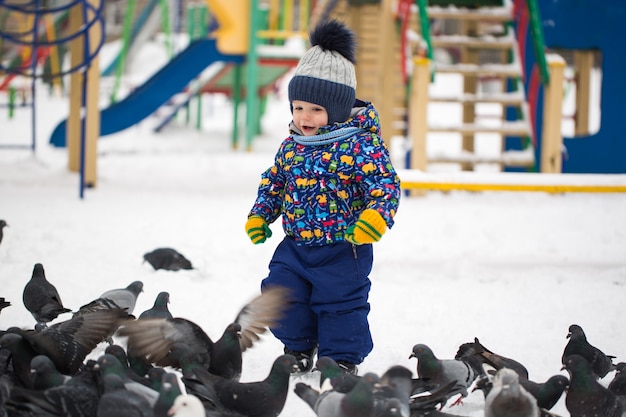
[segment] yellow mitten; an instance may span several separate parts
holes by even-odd
[[[259,244],[265,242],[267,238],[272,237],[272,232],[266,222],[262,217],[257,215],[254,215],[249,217],[245,225],[246,232],[254,244]]]
[[[360,215],[356,223],[348,228],[345,234],[345,239],[354,244],[365,244],[379,241],[382,236],[386,231],[387,225],[385,221],[377,211],[372,209],[366,209]]]

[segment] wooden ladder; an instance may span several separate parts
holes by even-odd
[[[461,152],[457,155],[426,155],[425,137],[417,141],[425,146],[421,149],[415,149],[415,139],[412,152],[420,152],[424,154],[412,156],[412,168],[426,170],[427,165],[437,163],[450,163],[459,164],[462,170],[474,170],[476,164],[496,164],[501,170],[511,167],[530,169],[535,166],[534,153],[532,149],[532,128],[528,112],[528,105],[521,80],[523,76],[518,56],[517,43],[512,24],[513,18],[513,7],[499,6],[458,7],[452,6],[430,6],[426,8],[429,21],[445,23],[445,34],[429,33],[433,50],[455,51],[458,55],[454,63],[430,63],[431,76],[436,77],[443,74],[459,74],[462,78],[463,94],[445,96],[430,94],[424,95],[423,90],[429,91],[428,84],[412,87],[420,89],[418,103],[413,102],[409,124],[409,135],[419,135],[428,136],[428,140],[437,140],[437,133],[458,133],[461,137]],[[425,107],[431,107],[430,111],[438,109],[431,106],[439,103],[458,103],[462,109],[462,120],[458,123],[439,125],[428,124]],[[500,152],[492,156],[482,156],[475,153],[476,135],[489,133],[495,139],[500,138]],[[498,123],[485,123],[476,108],[483,103],[493,103],[501,106],[502,114]],[[485,80],[492,84],[499,81],[500,88],[494,93],[480,88]],[[505,137],[510,141],[518,137],[521,142],[515,150],[505,150]],[[517,121],[503,120],[507,108],[513,108],[518,117]],[[484,53],[498,58],[497,62],[485,63]],[[507,92],[507,85],[520,86],[513,92]],[[422,106],[421,115],[414,115],[416,106]]]

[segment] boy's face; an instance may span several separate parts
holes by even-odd
[[[325,108],[319,105],[303,101],[293,100],[292,104],[293,112],[293,119],[294,123],[305,136],[312,136],[317,134],[319,128],[328,124],[328,114]]]

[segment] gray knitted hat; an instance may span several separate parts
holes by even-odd
[[[342,23],[335,20],[331,20],[319,24],[310,34],[311,47],[300,60],[288,87],[288,95],[290,104],[296,100],[317,104],[325,108],[328,114],[328,124],[342,122],[348,119],[356,97],[355,52],[356,47],[354,34]]]

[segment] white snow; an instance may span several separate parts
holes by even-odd
[[[232,105],[222,96],[204,97],[202,131],[195,130],[194,114],[188,127],[183,117],[157,135],[150,130],[157,120],[151,117],[135,127],[98,140],[98,185],[79,200],[79,176],[67,169],[67,150],[52,148],[47,143],[53,128],[68,112],[67,98],[51,96],[43,87],[37,97],[37,150],[0,149],[0,218],[10,223],[0,247],[0,295],[14,304],[0,313],[0,328],[35,324],[21,302],[21,294],[35,263],[41,262],[67,307],[76,309],[109,289],[122,287],[141,279],[145,286],[136,308],[136,313],[151,307],[159,291],[171,293],[170,311],[199,324],[216,339],[244,303],[257,294],[274,249],[283,237],[279,222],[272,225],[274,236],[262,245],[252,245],[244,231],[245,218],[254,200],[261,172],[272,163],[274,152],[286,134],[290,115],[284,92],[270,98],[261,136],[255,139],[253,152],[245,152],[242,138],[238,151],[231,148]],[[452,358],[460,344],[478,337],[490,350],[523,362],[536,382],[561,372],[561,359],[569,324],[581,324],[590,342],[620,361],[626,360],[623,310],[626,280],[626,194],[620,193],[430,192],[422,197],[403,197],[394,226],[375,247],[370,323],[376,347],[359,369],[381,373],[396,363],[415,371],[416,361],[407,359],[415,343],[427,343],[440,358]],[[264,379],[274,358],[283,352],[281,344],[269,334],[244,355],[243,382]],[[163,246],[173,247],[189,258],[197,269],[190,271],[154,271],[141,261],[144,253]],[[0,144],[30,143],[30,109],[20,107],[11,121],[5,108],[0,108]],[[483,396],[475,391],[459,406],[445,411],[466,416],[482,416]],[[315,415],[292,391],[281,416],[311,416]],[[135,65],[143,65],[143,78],[158,67],[159,60],[138,58]],[[563,397],[552,411],[567,417]],[[533,175],[533,181],[554,181],[554,177]],[[496,182],[501,174],[487,173]],[[601,381],[607,385],[613,374]]]

